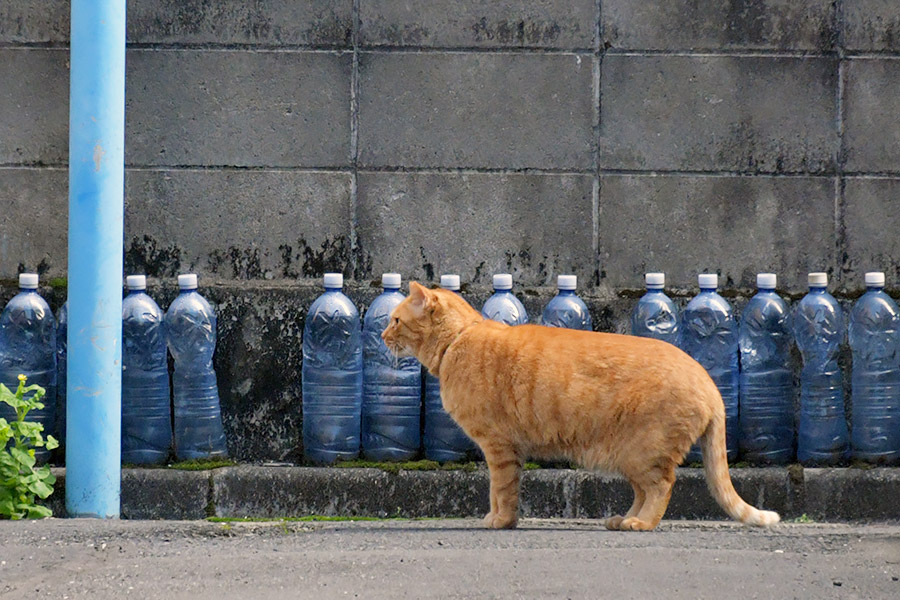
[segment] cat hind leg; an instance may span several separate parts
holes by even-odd
[[[623,521],[629,518],[637,516],[645,500],[645,494],[643,490],[633,482],[631,483],[634,493],[634,500],[628,512],[623,516],[617,515],[609,518],[606,522],[607,529],[614,530],[619,530]]]
[[[637,514],[623,519],[619,526],[620,530],[647,531],[654,529],[660,522],[669,504],[675,479],[674,467],[672,466],[660,472],[656,472],[657,476],[646,482],[642,482],[638,484],[644,492],[644,500]]]

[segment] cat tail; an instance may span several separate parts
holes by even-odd
[[[766,511],[757,509],[746,502],[737,494],[729,474],[726,450],[725,425],[725,418],[724,411],[718,410],[712,418],[705,433],[701,439],[701,446],[706,479],[709,490],[713,497],[729,516],[747,525],[766,526],[780,522],[780,515],[773,511]]]

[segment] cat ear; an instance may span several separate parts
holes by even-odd
[[[411,280],[410,285],[410,292],[409,296],[411,300],[412,306],[418,309],[423,310],[429,305],[431,300],[427,288]]]

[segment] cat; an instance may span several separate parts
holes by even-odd
[[[489,528],[513,528],[517,525],[520,476],[526,458],[572,460],[584,466],[622,474],[634,489],[634,502],[625,515],[609,517],[605,525],[612,530],[652,530],[666,513],[677,469],[692,444],[700,437],[709,492],[728,515],[744,523],[762,526],[776,523],[781,519],[776,512],[758,510],[740,499],[731,482],[726,458],[724,405],[718,390],[704,368],[687,354],[667,342],[617,334],[581,331],[534,325],[510,326],[484,318],[459,295],[445,290],[431,290],[411,281],[409,296],[395,308],[381,338],[397,357],[414,356],[439,378],[443,407],[483,451],[490,475],[490,510],[483,522]]]

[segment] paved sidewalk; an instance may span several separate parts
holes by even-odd
[[[607,532],[597,520],[524,520],[517,531],[485,531],[475,519],[315,523],[213,523],[201,521],[112,521],[51,519],[36,522],[0,522],[0,599],[42,598],[108,600],[126,597],[174,600],[221,600],[230,598],[313,599],[614,598],[618,599],[789,598],[824,600],[832,598],[887,599],[900,597],[900,525],[782,524],[765,530],[721,522],[664,521],[655,532]]]

